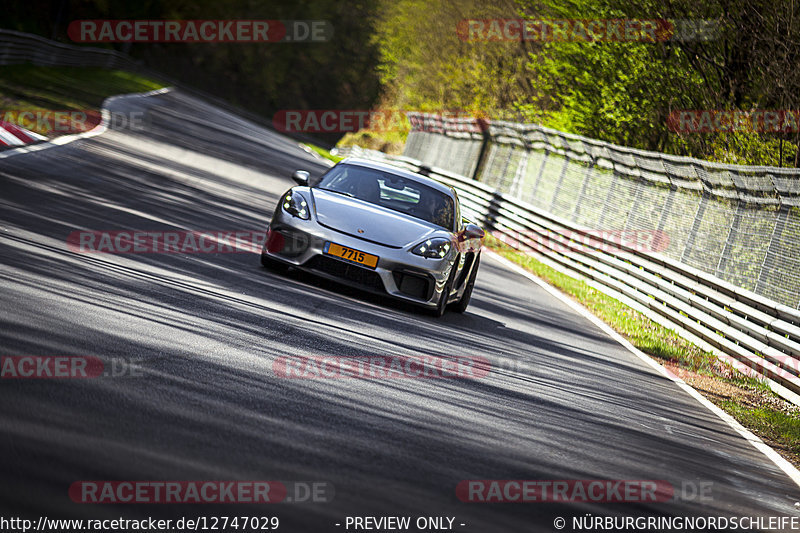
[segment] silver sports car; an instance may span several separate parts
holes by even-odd
[[[391,165],[356,159],[346,159],[333,167],[314,184],[309,184],[309,173],[301,170],[294,172],[292,179],[299,184],[282,195],[271,220],[261,258],[266,267],[294,267],[326,278],[429,308],[438,316],[443,315],[448,305],[455,311],[464,312],[468,306],[478,270],[484,230],[462,218],[458,196],[453,189],[429,178]]]

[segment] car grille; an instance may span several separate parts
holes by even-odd
[[[279,255],[290,258],[296,257],[302,254],[308,248],[309,240],[308,236],[303,233],[299,233],[284,229],[274,230],[272,233],[279,234],[283,239],[283,245],[276,249],[271,249],[270,251]]]
[[[384,285],[380,277],[376,272],[360,266],[335,259],[322,255],[316,255],[304,265],[307,268],[320,271],[348,281],[354,282],[367,288],[381,291],[385,291]]]

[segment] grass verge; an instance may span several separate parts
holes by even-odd
[[[29,112],[42,114],[48,112],[98,112],[105,98],[119,94],[150,91],[164,87],[162,83],[125,71],[96,68],[62,67],[48,67],[29,65],[0,66],[0,119],[10,118],[12,122],[40,134],[52,137],[62,133],[74,133],[74,131],[61,131],[50,121],[13,120],[20,113]]]
[[[308,143],[302,143],[302,145],[313,151],[318,154],[324,158],[337,163],[345,157],[337,156],[332,154],[327,150],[316,145]]]
[[[623,336],[637,348],[671,370],[775,449],[795,466],[800,467],[800,409],[776,395],[761,381],[745,376],[715,357],[713,353],[705,351],[637,311],[593,288],[583,281],[568,276],[542,263],[531,256],[514,249],[495,238],[487,235],[486,247],[521,266],[568,295],[585,307]]]
[[[724,410],[733,416],[741,423],[757,434],[768,440],[782,442],[795,456],[800,455],[800,426],[796,415],[792,416],[778,410],[764,407],[750,407],[744,406],[734,401],[727,400],[720,403]]]

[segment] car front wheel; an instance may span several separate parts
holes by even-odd
[[[460,300],[452,304],[452,309],[459,313],[464,313],[469,305],[475,282],[480,261],[480,255],[477,255],[465,289]]]
[[[441,317],[445,314],[447,307],[447,301],[449,298],[454,280],[452,273],[450,277],[447,282],[443,290],[439,300],[436,308],[433,312],[434,317]]]

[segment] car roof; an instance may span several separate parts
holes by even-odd
[[[428,177],[393,165],[372,160],[349,157],[340,162],[339,164],[350,164],[392,173],[404,177],[408,178],[446,194],[454,198],[456,197],[454,190],[450,187]]]

